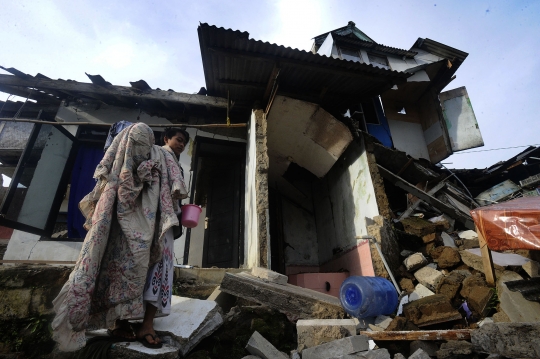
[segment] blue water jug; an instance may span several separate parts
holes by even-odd
[[[349,315],[358,318],[374,317],[380,315],[387,315],[393,313],[398,304],[398,296],[396,290],[390,281],[381,277],[355,276],[350,276],[341,284],[339,297],[342,306]]]

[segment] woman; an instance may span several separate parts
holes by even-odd
[[[149,270],[144,292],[143,297],[146,304],[146,308],[143,323],[136,331],[136,338],[144,345],[150,348],[157,348],[161,347],[161,340],[156,334],[153,328],[153,319],[157,316],[165,316],[170,314],[173,281],[174,261],[174,240],[181,235],[181,230],[175,237],[174,226],[165,233],[165,242],[162,260],[156,264]],[[166,128],[162,136],[164,144],[163,148],[169,152],[175,159],[178,163],[183,181],[184,175],[183,170],[180,164],[180,155],[189,141],[189,133],[183,129],[175,128]],[[177,215],[180,221],[180,203],[178,207]]]
[[[81,201],[80,208],[87,220],[84,226],[88,231],[76,264],[68,280],[53,303],[56,315],[52,324],[53,336],[62,351],[73,351],[82,348],[86,342],[85,330],[113,327],[110,334],[130,341],[136,337],[144,344],[151,347],[159,347],[161,343],[153,328],[153,317],[167,313],[163,310],[170,306],[170,285],[172,278],[160,278],[158,295],[160,299],[143,295],[151,268],[164,264],[167,269],[172,265],[171,234],[173,226],[177,226],[178,200],[187,197],[187,190],[184,184],[177,158],[164,147],[155,146],[153,132],[146,124],[138,123],[128,127],[116,136],[93,175],[98,181],[93,191]],[[128,320],[144,318],[136,333],[132,333]],[[169,146],[175,154],[186,146],[170,142]],[[168,135],[168,143],[175,136]],[[163,305],[163,298],[169,301]]]

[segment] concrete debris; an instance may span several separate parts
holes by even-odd
[[[405,232],[410,234],[415,235],[421,238],[424,236],[432,234],[436,232],[436,225],[426,220],[420,218],[412,217],[411,217],[400,220],[403,225]]]
[[[230,309],[236,305],[237,297],[234,296],[227,293],[225,293],[220,290],[220,286],[218,286],[207,299],[209,301],[215,301],[221,308],[224,313],[227,313]]]
[[[464,240],[460,240],[456,241],[456,243],[458,246],[459,250],[463,250],[470,249],[478,248],[480,247],[478,239],[466,239]]]
[[[278,284],[282,284],[283,285],[287,284],[288,280],[287,276],[268,269],[266,268],[258,267],[254,267],[252,270],[251,274],[254,276],[264,280]]]
[[[154,327],[156,331],[160,333],[169,344],[179,349],[179,352],[184,356],[203,339],[210,335],[223,324],[223,319],[219,306],[213,301],[202,300],[172,296],[171,307],[171,313],[165,317],[156,318],[154,321]]]
[[[178,358],[179,353],[179,349],[165,343],[160,349],[148,349],[139,342],[121,342],[113,345],[109,351],[108,358],[113,359],[122,359],[126,358],[135,359],[174,359]]]
[[[454,308],[446,296],[437,294],[436,294],[405,304],[403,307],[403,313],[405,317],[419,327],[440,323],[457,320],[462,318],[461,314]]]
[[[431,341],[427,341],[415,340],[410,343],[410,353],[415,353],[418,349],[422,349],[425,353],[432,357],[436,356],[436,353],[439,348],[439,347],[435,342]]]
[[[422,284],[432,291],[435,291],[437,287],[439,282],[441,281],[444,276],[441,272],[428,266],[427,266],[420,269],[414,273],[415,278]]]
[[[352,319],[317,319],[315,320],[298,320],[296,324],[298,346],[301,347],[308,348],[323,344],[337,339],[341,339],[349,336],[356,335],[356,322]]]
[[[418,349],[411,355],[410,355],[408,359],[431,359],[429,355],[424,351],[422,349]]]
[[[459,238],[462,239],[478,239],[478,236],[476,232],[472,230],[468,230],[458,233]]]
[[[451,340],[441,344],[440,350],[436,352],[437,359],[449,359],[470,358],[473,353],[473,347],[470,342],[464,341]]]
[[[430,243],[436,240],[437,238],[437,237],[436,233],[430,233],[430,234],[422,236],[422,239],[425,244]]]
[[[267,340],[260,334],[256,330],[249,340],[246,346],[246,350],[250,353],[259,357],[263,359],[289,359],[288,356],[281,352],[277,349]]]
[[[377,350],[372,350],[360,352],[352,354],[342,355],[334,357],[330,357],[329,359],[391,359],[390,353],[389,353],[387,349],[375,349]]]
[[[436,292],[437,294],[441,294],[445,296],[450,300],[453,300],[456,296],[461,288],[463,280],[467,277],[471,275],[470,272],[461,270],[453,270],[449,275],[442,278],[437,287]]]
[[[405,318],[404,317],[396,316],[385,330],[388,331],[414,331],[419,330],[419,328]]]
[[[482,257],[479,255],[471,253],[470,250],[463,250],[459,252],[462,262],[468,266],[480,272],[484,273]],[[501,266],[494,263],[495,273],[497,277],[504,271],[504,267]]]
[[[408,271],[413,271],[422,267],[426,265],[428,262],[427,260],[422,253],[414,253],[406,258],[403,262],[403,263]]]
[[[455,266],[461,262],[461,258],[457,249],[456,248],[448,247],[443,246],[436,249],[442,248],[436,261],[438,267],[443,268],[450,268]]]
[[[403,278],[399,280],[399,284],[400,288],[408,294],[412,293],[414,291],[415,287],[412,280],[408,278]]]
[[[341,319],[345,317],[345,313],[338,298],[318,292],[288,284],[282,285],[263,281],[258,278],[246,273],[234,274],[226,273],[221,284],[221,291],[258,303],[266,305],[284,313],[300,319]]]
[[[492,354],[496,354],[511,358],[540,358],[540,323],[497,323],[487,324],[476,330],[471,333],[471,342],[475,351]]]
[[[252,355],[248,355],[241,358],[244,359],[260,359],[260,357],[258,356]]]
[[[436,294],[435,293],[423,285],[421,284],[417,284],[414,291],[409,295],[409,302],[410,302],[432,295]]]
[[[503,253],[492,251],[491,254],[494,265],[498,265],[502,267],[511,266],[521,266],[530,260],[530,259],[514,253]],[[480,248],[467,249],[466,252],[469,252],[479,256],[481,256]]]
[[[353,336],[337,340],[314,347],[303,350],[302,355],[302,359],[322,359],[335,358],[341,356],[369,350],[368,341],[368,337],[360,335]]]
[[[441,232],[441,237],[445,246],[450,247],[457,248],[456,244],[455,243],[454,238],[445,232]]]
[[[388,329],[387,328],[393,320],[391,317],[383,315],[381,315],[376,317],[374,323],[375,325],[384,329]]]
[[[407,359],[403,354],[399,353],[398,353],[394,355],[393,359]]]
[[[486,324],[493,323],[494,323],[494,322],[493,318],[489,317],[487,317],[483,319],[477,323],[479,327],[480,327]]]
[[[499,278],[498,276],[497,289],[498,296],[500,303],[500,307],[508,317],[510,322],[540,322],[540,303],[526,300],[521,293],[510,291],[506,286],[505,282],[524,279],[516,273],[509,271],[505,271]]]
[[[480,317],[485,317],[491,308],[488,307],[489,301],[495,296],[495,291],[491,288],[489,288],[485,280],[481,276],[476,275],[467,277],[463,281],[462,288],[460,292],[461,296],[466,299],[470,309],[471,309]]]
[[[522,267],[524,270],[531,278],[540,277],[540,263],[539,263],[535,261],[530,261],[522,265]]]
[[[384,328],[378,326],[373,324],[369,324],[369,329],[371,329],[371,330],[376,332],[377,331],[384,331]]]

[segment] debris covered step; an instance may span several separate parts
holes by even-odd
[[[345,318],[346,314],[342,307],[338,298],[322,293],[308,289],[288,284],[283,285],[264,281],[256,277],[246,273],[234,274],[230,273],[226,273],[220,287],[223,292],[255,302],[266,305],[283,313],[288,314],[300,319],[340,319]]]

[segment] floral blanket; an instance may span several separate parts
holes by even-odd
[[[164,236],[168,229],[179,223],[174,208],[179,200],[188,196],[177,161],[164,149],[155,145],[153,132],[146,124],[138,123],[125,129],[117,135],[93,174],[98,184],[80,203],[80,208],[86,218],[85,227],[88,231],[76,264],[68,280],[53,303],[56,315],[52,324],[53,336],[62,351],[75,351],[86,345],[85,330],[112,326],[116,319],[134,319],[143,317],[144,309],[142,296],[148,269],[161,259]]]

